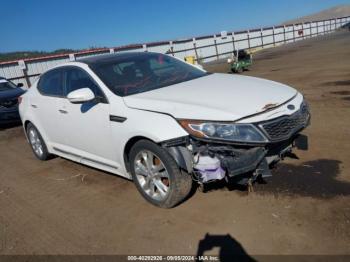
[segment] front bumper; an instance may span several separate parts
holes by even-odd
[[[18,109],[18,107],[13,107],[15,108],[0,108],[0,123],[3,124],[18,122],[20,121],[20,117]]]
[[[226,178],[234,178],[237,183],[246,184],[249,178],[267,177],[271,176],[270,167],[290,154],[293,147],[303,150],[308,150],[308,140],[306,136],[296,132],[293,136],[286,140],[262,145],[237,145],[212,142],[207,142],[191,137],[182,137],[166,141],[161,144],[173,157],[180,168],[194,175],[194,179],[200,183],[205,183],[217,179],[222,179],[222,176],[216,176],[218,168],[224,169]],[[200,159],[208,159],[208,155],[213,160],[210,165],[203,169],[207,164]],[[209,174],[213,171],[212,176]],[[199,170],[199,163],[201,167]]]
[[[218,174],[220,169],[224,170],[226,178],[235,178],[237,183],[246,183],[248,178],[252,177],[256,178],[260,176],[264,177],[271,176],[270,169],[271,166],[281,160],[286,156],[291,155],[292,148],[296,147],[303,150],[308,150],[307,137],[299,133],[310,124],[310,115],[308,105],[303,102],[300,109],[291,115],[287,115],[270,120],[253,123],[268,138],[268,142],[258,144],[248,143],[240,143],[229,141],[212,140],[193,137],[186,137],[164,142],[163,145],[175,159],[181,168],[185,169],[188,173],[192,173],[196,175],[196,179],[201,183],[205,183],[212,180],[224,178]]]
[[[226,171],[226,176],[233,179],[238,183],[246,184],[249,178],[253,177],[255,179],[260,176],[263,177],[267,177],[271,176],[270,167],[286,157],[291,153],[293,147],[296,147],[305,151],[308,147],[307,142],[307,136],[299,134],[295,134],[294,136],[287,140],[258,147],[243,147],[237,148],[236,146],[228,145],[222,145],[214,144],[202,145],[199,150],[201,155],[208,155],[219,160],[222,168]],[[199,181],[201,181],[201,174],[199,174]],[[208,181],[205,177],[202,181]]]

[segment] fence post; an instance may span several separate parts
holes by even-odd
[[[304,32],[304,23],[302,23],[302,39],[306,38],[305,37]],[[299,34],[298,33],[298,35],[299,35]]]
[[[248,46],[249,52],[251,47],[250,40],[250,31],[249,30],[245,31],[247,32],[247,36]]]
[[[264,48],[264,42],[263,38],[264,38],[263,34],[263,30],[261,27],[260,31],[261,41],[261,47]]]
[[[334,19],[335,25],[334,31],[335,30],[337,29],[337,18]]]
[[[219,56],[217,44],[216,35],[213,36],[214,40],[214,43],[216,54],[217,59],[219,59]]]
[[[174,52],[173,41],[169,41],[169,50],[172,56],[174,56]]]
[[[312,31],[312,22],[309,22],[309,38],[311,38],[313,36]]]
[[[323,28],[322,32],[324,36],[325,33],[325,25],[324,21],[321,23],[321,27]]]
[[[332,19],[330,19],[330,32],[332,32]]]
[[[19,60],[18,63],[18,65],[22,72],[26,82],[27,88],[30,88],[31,84],[27,73],[27,66],[24,60]]]
[[[233,48],[233,52],[236,50],[235,43],[234,31],[233,33],[232,31],[232,40]]]
[[[275,28],[273,25],[272,29],[273,39],[273,45],[275,46],[276,45],[275,40]]]
[[[316,36],[320,35],[319,34],[318,21],[316,23]]]
[[[142,47],[144,52],[145,52],[149,51],[147,49],[147,45],[145,44],[144,43]]]
[[[295,24],[293,24],[293,40],[295,43]]]
[[[328,28],[327,33],[330,33],[330,21],[328,19],[328,21],[327,25],[328,23],[327,28]]]
[[[69,55],[69,60],[71,61],[75,61],[75,55],[76,54],[72,53],[70,54]]]
[[[197,63],[199,63],[199,59],[197,51],[196,43],[196,39],[194,37],[193,40],[193,48],[194,46],[195,55]]]
[[[286,43],[286,27],[287,26],[283,25],[283,31],[284,43]]]

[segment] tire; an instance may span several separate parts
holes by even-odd
[[[50,157],[46,144],[37,128],[31,123],[30,122],[27,126],[26,131],[27,137],[30,145],[35,156],[40,160],[44,161],[49,159]]]
[[[151,141],[145,140],[140,140],[132,147],[129,155],[131,172],[134,183],[136,187],[141,194],[147,201],[156,206],[163,208],[171,208],[182,202],[190,193],[192,186],[192,178],[189,174],[182,172],[173,158],[167,151]]]

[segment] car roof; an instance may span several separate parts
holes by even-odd
[[[109,54],[99,55],[88,57],[77,59],[76,62],[79,62],[84,63],[89,65],[100,64],[111,62],[114,62],[120,60],[120,61],[131,58],[143,56],[148,56],[151,54],[159,54],[161,53],[147,52],[125,52],[121,53],[117,53]]]

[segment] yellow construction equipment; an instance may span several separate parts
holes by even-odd
[[[195,56],[185,56],[185,58],[184,58],[186,62],[191,64],[195,64],[196,61]]]

